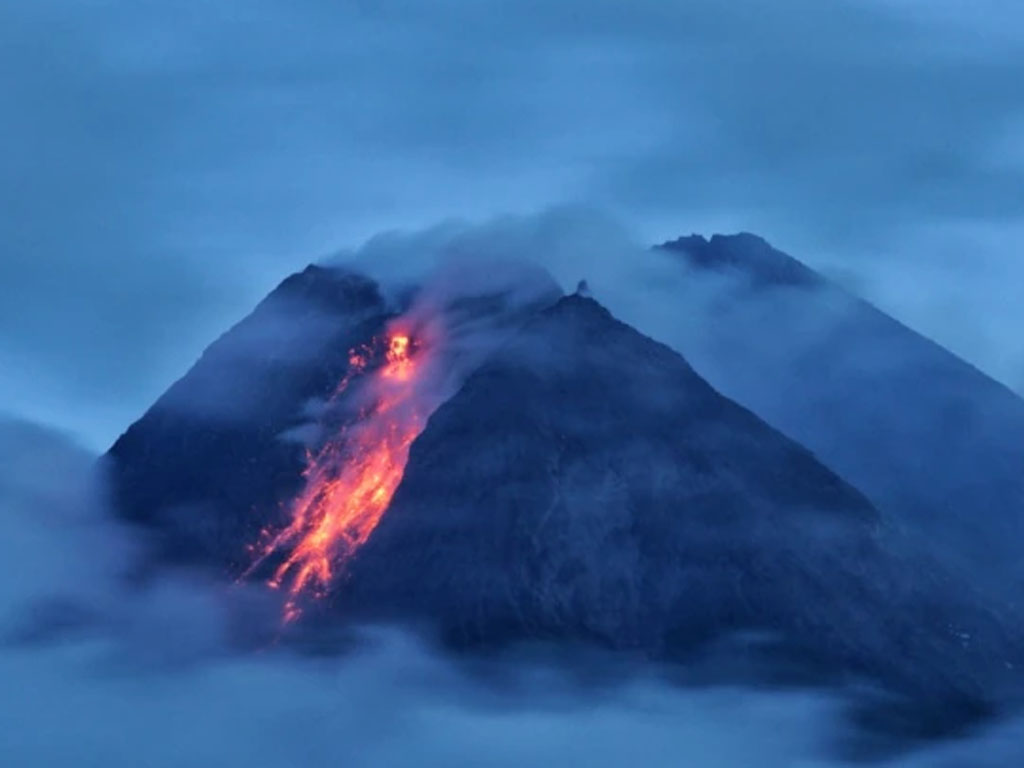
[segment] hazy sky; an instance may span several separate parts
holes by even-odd
[[[93,446],[104,446],[198,355],[202,348],[291,269],[384,229],[425,226],[447,216],[478,218],[569,202],[593,204],[613,213],[646,242],[684,233],[749,230],[835,275],[1008,383],[1024,389],[1023,303],[1024,169],[1024,8],[1017,0],[734,0],[575,0],[398,0],[235,0],[160,2],[149,0],[0,0],[0,409],[63,425]]]

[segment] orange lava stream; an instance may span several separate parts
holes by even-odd
[[[389,337],[385,364],[373,373],[368,383],[376,399],[337,440],[330,441],[316,454],[311,456],[304,474],[305,486],[292,505],[292,523],[258,548],[258,556],[246,576],[274,552],[290,552],[275,570],[268,584],[275,588],[286,587],[288,595],[283,612],[286,623],[299,617],[301,596],[322,597],[347,560],[367,541],[388,507],[404,473],[410,445],[423,428],[428,414],[419,399],[416,385],[422,366],[413,356],[413,343],[407,334],[397,332]],[[335,398],[347,387],[353,375],[364,372],[368,352],[350,354],[350,372],[336,389]]]

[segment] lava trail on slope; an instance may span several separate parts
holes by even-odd
[[[308,453],[304,487],[291,504],[291,523],[278,533],[264,528],[259,542],[251,548],[257,557],[242,577],[250,575],[271,557],[283,557],[267,583],[272,587],[287,589],[283,620],[289,622],[300,616],[304,599],[324,597],[335,578],[343,574],[348,561],[370,537],[388,507],[404,473],[410,445],[423,429],[428,417],[442,399],[432,381],[429,368],[435,344],[428,340],[431,334],[416,335],[400,318],[392,324],[386,336],[349,353],[349,370],[336,389],[329,407],[357,381],[368,399],[355,418],[327,440],[317,451]]]

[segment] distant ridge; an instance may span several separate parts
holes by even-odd
[[[663,243],[658,248],[679,253],[695,267],[723,272],[730,271],[743,275],[763,285],[812,287],[822,285],[825,279],[797,260],[773,248],[762,238],[749,233],[740,233],[732,236],[713,235],[710,240],[698,234],[694,234]]]
[[[1019,554],[1024,535],[1024,400],[971,365],[753,235],[685,237],[658,246],[663,252],[678,255],[687,273],[678,297],[696,321],[675,328],[671,341],[712,384],[800,442],[869,496],[882,510],[959,561],[964,573],[990,586],[1024,585],[1024,559]],[[1004,590],[1016,599],[1018,588]]]

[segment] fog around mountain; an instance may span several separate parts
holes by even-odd
[[[241,657],[229,649],[224,604],[250,601],[194,577],[168,575],[143,589],[126,587],[121,578],[136,551],[89,489],[94,457],[51,430],[6,420],[0,432],[0,498],[7,527],[0,548],[10,573],[0,597],[4,633],[0,664],[6,683],[0,694],[4,731],[0,756],[7,764],[165,766],[212,763],[277,768],[300,762],[342,760],[351,765],[520,765],[524,762],[554,760],[613,766],[638,759],[651,766],[675,766],[681,761],[726,767],[807,765],[834,768],[858,764],[841,758],[850,737],[841,700],[814,692],[731,686],[679,688],[644,675],[593,685],[536,659],[506,675],[482,675],[479,666],[463,670],[404,636],[370,629],[368,645],[343,658],[298,658],[272,647]],[[885,768],[953,768],[965,763],[982,768],[1014,765],[1024,757],[1017,720],[991,723],[970,737],[883,760]],[[245,610],[257,617],[264,608],[254,596]],[[50,469],[59,469],[70,482],[53,484]]]
[[[808,329],[823,319],[844,318],[843,312],[833,314],[835,295],[848,303],[854,300],[840,292],[819,295],[800,292],[822,287],[822,280],[777,254],[767,260],[769,266],[781,259],[782,271],[770,269],[753,282],[732,264],[724,271],[687,264],[680,255],[637,245],[608,219],[580,209],[564,209],[533,218],[505,218],[480,226],[450,223],[419,233],[393,233],[382,235],[354,253],[338,254],[325,267],[311,268],[287,280],[255,313],[216,343],[190,374],[174,385],[163,400],[130,432],[114,451],[142,472],[130,485],[143,494],[132,496],[131,506],[156,525],[155,534],[162,548],[168,544],[167,533],[171,532],[171,550],[191,561],[213,559],[221,564],[220,578],[228,581],[241,570],[244,546],[252,541],[261,520],[280,525],[286,520],[280,516],[297,487],[302,446],[323,438],[323,425],[317,426],[324,395],[341,376],[346,351],[361,333],[374,333],[415,294],[415,285],[426,280],[428,285],[443,286],[445,292],[436,296],[435,307],[444,306],[446,301],[465,304],[470,320],[493,305],[464,303],[477,292],[521,283],[532,288],[519,295],[540,297],[552,288],[548,278],[535,279],[549,269],[568,288],[578,276],[587,278],[587,291],[632,319],[641,329],[682,349],[695,349],[703,368],[730,385],[722,375],[730,362],[740,371],[744,367],[715,345],[692,347],[693,339],[712,339],[728,325],[714,325],[726,309],[750,310],[760,320],[744,329],[756,340],[761,333],[771,338],[772,323],[778,323],[784,340],[778,347],[798,357],[802,350],[821,350],[809,341],[819,338],[813,334],[806,338],[791,333],[794,327]],[[504,394],[491,393],[475,397],[479,405],[469,407],[456,405],[472,395],[461,396],[457,376],[450,406],[444,406],[441,411],[464,410],[467,423],[448,438],[440,420],[434,419],[423,440],[414,445],[407,489],[399,488],[394,518],[385,518],[382,533],[393,527],[408,499],[421,499],[419,511],[404,516],[417,522],[415,541],[426,542],[444,528],[432,532],[431,514],[421,502],[455,476],[463,479],[451,487],[476,496],[476,508],[497,511],[487,493],[502,486],[502,473],[477,477],[466,468],[473,464],[460,453],[482,460],[516,429],[532,423],[532,413],[545,414],[543,420],[569,419],[555,431],[572,441],[589,440],[585,432],[574,436],[574,406],[597,413],[623,396],[619,391],[636,391],[637,402],[622,410],[628,424],[648,424],[630,411],[646,400],[654,408],[693,396],[690,384],[681,382],[669,387],[662,381],[646,381],[633,351],[628,346],[617,351],[610,326],[588,332],[575,341],[563,343],[564,331],[553,328],[540,333],[524,350],[531,350],[525,370],[533,376],[581,367],[582,377],[591,381],[595,392],[608,392],[607,404],[588,403],[582,380],[558,385],[573,394],[568,402],[544,404],[543,398],[517,416],[516,404],[530,389],[521,385],[510,386]],[[852,595],[864,587],[838,586],[839,569],[851,567],[868,578],[864,584],[885,583],[887,566],[879,559],[868,565],[840,559],[831,565],[813,566],[811,582],[833,594],[847,597],[848,618],[837,621],[838,614],[824,620],[828,624],[851,622],[838,634],[852,643],[851,648],[874,646],[869,668],[897,670],[905,680],[933,678],[940,668],[944,677],[961,663],[942,660],[942,650],[935,658],[939,665],[924,660],[932,651],[913,651],[905,662],[894,657],[896,646],[885,644],[872,622],[897,637],[920,630],[927,646],[948,642],[957,655],[961,643],[995,664],[995,676],[987,672],[987,682],[978,682],[987,696],[1004,687],[1013,690],[1013,659],[1000,650],[985,649],[992,632],[960,624],[974,622],[961,606],[943,620],[942,613],[916,613],[919,607],[932,604],[932,598],[913,597],[913,587],[908,594],[913,609],[899,609],[890,620],[873,598],[853,609]],[[448,613],[455,626],[465,626],[465,617],[481,615],[497,607],[488,597],[479,607],[460,603],[458,581],[464,578],[471,591],[490,579],[483,564],[489,559],[478,545],[462,552],[441,536],[438,544],[379,556],[378,575],[355,579],[364,594],[364,604],[374,608],[367,614],[393,617],[394,597],[411,594],[413,585],[435,590],[434,597],[412,601],[419,609],[432,604],[435,615]],[[781,552],[764,533],[770,529],[795,554],[796,562],[811,563],[831,546],[813,539],[813,516],[789,533],[774,524],[765,529],[763,520],[775,516],[762,512],[759,518],[740,524],[727,547],[749,540],[755,558],[763,555],[768,563],[777,562]],[[949,570],[951,540],[934,537],[926,519],[900,519],[900,511],[880,503],[881,521],[907,540],[898,547],[936,562],[921,571],[898,577],[901,590],[911,584],[932,582],[927,569]],[[765,596],[757,598],[775,630],[786,627],[785,615],[796,616],[786,605],[807,610],[819,621],[831,611],[800,595],[799,582],[780,572],[767,580],[782,590],[764,604]],[[548,556],[557,572],[559,561],[573,562],[590,533],[564,541],[553,535]],[[736,615],[727,593],[716,595],[723,583],[712,577],[708,583],[694,582],[704,605],[716,606],[726,615]],[[956,597],[961,587],[949,588],[956,581],[942,576],[928,589],[952,606],[973,602],[969,590]],[[618,368],[615,362],[598,379],[585,362],[591,348],[607,352],[610,361],[633,361]],[[604,567],[619,569],[628,561],[608,550],[606,564],[599,564],[593,574],[597,585],[605,578],[613,589],[619,589],[613,570],[602,573]],[[491,427],[503,440],[487,441],[485,428],[477,442],[467,441],[469,423],[486,424],[492,416],[498,419]],[[606,504],[616,497],[613,489],[598,485],[582,493],[590,506]],[[712,676],[717,682],[742,680],[747,686],[764,684],[764,675],[746,673]],[[516,343],[507,349],[498,339],[479,348],[479,341],[469,345],[496,357],[517,348]],[[714,419],[726,440],[746,430],[718,416]],[[996,617],[1001,615],[1006,593],[1001,589],[985,598]],[[867,365],[877,359],[868,347],[854,345],[849,353]],[[579,610],[571,596],[563,607],[552,606],[562,622]],[[351,269],[364,269],[383,280],[380,289],[352,273]],[[697,435],[685,427],[673,430],[681,436],[680,445],[693,447]],[[739,392],[754,401],[777,382],[763,380],[763,387]],[[430,558],[453,559],[448,575],[429,566]],[[603,620],[594,613],[581,625],[600,634]],[[731,493],[749,505],[756,496],[751,488],[742,491],[739,485]],[[382,599],[377,587],[390,579],[399,591]],[[593,268],[579,276],[579,253],[589,254]],[[660,583],[659,594],[664,592],[664,576],[650,575],[636,583]],[[628,430],[604,441],[611,445],[629,443]],[[598,306],[588,299],[567,298],[574,307]],[[382,540],[372,540],[367,552],[388,551]],[[527,625],[544,626],[543,611],[527,619]],[[443,579],[444,588],[428,588],[433,572]],[[749,353],[752,365],[776,359]],[[727,451],[710,465],[737,460]],[[523,454],[539,458],[545,448],[537,446]],[[832,696],[850,697],[851,691],[833,687]],[[657,468],[657,457],[653,456],[637,465]],[[522,499],[541,498],[523,485]],[[573,469],[565,478],[579,485],[580,476]],[[439,457],[431,457],[430,443],[443,449]],[[699,604],[687,599],[685,586],[682,593],[682,606]],[[510,271],[509,264],[534,263],[534,268],[518,267]],[[836,722],[849,728],[850,722],[845,712]],[[787,307],[785,301],[792,301],[790,312],[773,313],[774,309]],[[750,254],[740,253],[738,264],[750,263]],[[1010,614],[996,622],[1009,621],[1010,635],[1015,632]],[[982,400],[991,387],[1001,388],[981,383]],[[701,557],[715,557],[711,543]],[[931,345],[911,335],[910,344]],[[391,561],[405,563],[405,570],[391,567]],[[855,430],[846,435],[856,443],[859,433]],[[512,583],[494,593],[518,589]],[[761,461],[771,473],[774,460]],[[664,539],[671,527],[653,535]],[[613,634],[614,643],[621,644],[624,636]],[[639,432],[662,429],[646,425]],[[842,397],[844,390],[839,386],[833,396]],[[494,524],[504,529],[508,526],[496,518]],[[264,462],[274,455],[273,463],[273,470]],[[714,331],[700,335],[702,325]],[[549,634],[553,625],[548,625],[540,635]],[[496,426],[502,417],[510,420],[502,426]],[[909,622],[907,630],[899,628],[903,620]],[[656,633],[656,622],[645,629]],[[466,327],[481,327],[476,319]],[[468,558],[461,567],[456,564],[459,558]],[[343,603],[341,614],[353,608]],[[466,337],[484,340],[487,334]],[[430,491],[421,482],[429,477]],[[514,535],[505,544],[514,547]],[[761,241],[739,238],[740,243]],[[574,618],[561,626],[572,627]],[[693,381],[700,381],[698,368]],[[972,678],[979,670],[966,672]],[[679,403],[668,410],[676,413]],[[636,492],[627,490],[624,499]],[[804,480],[807,472],[797,472]],[[601,598],[591,603],[599,607]],[[654,605],[645,599],[640,604]]]

